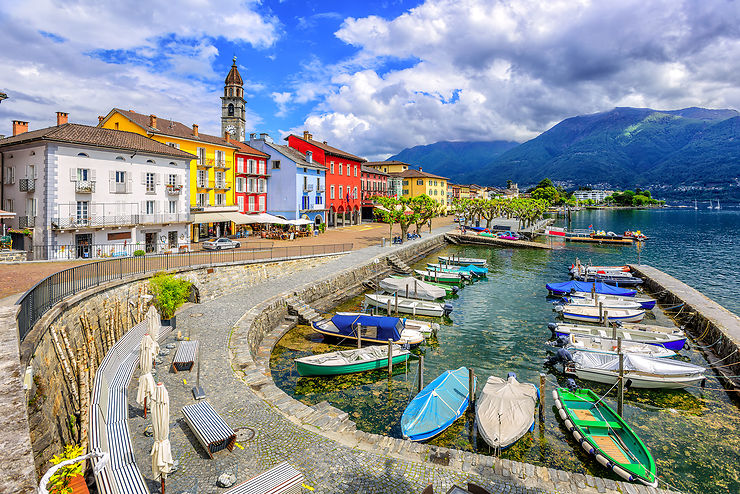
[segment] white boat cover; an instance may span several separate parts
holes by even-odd
[[[355,363],[379,360],[388,358],[388,347],[384,345],[374,345],[366,347],[352,350],[347,350],[309,356],[296,359],[298,361],[309,364],[320,365],[329,367],[334,366],[341,366]],[[408,350],[404,350],[398,345],[393,345],[393,356],[411,353]]]
[[[659,358],[636,354],[624,354],[623,363],[625,371],[634,371],[664,376],[672,376],[703,373],[705,368],[689,363],[673,359]],[[585,369],[598,369],[618,372],[619,368],[619,359],[618,355],[605,354],[586,352],[577,352],[573,355],[573,359],[579,367]]]
[[[446,291],[444,288],[438,287],[412,277],[398,278],[389,278],[391,277],[380,280],[379,287],[388,292],[397,292],[401,295],[405,295],[407,286],[410,298],[416,298],[424,300],[433,300],[445,297]]]
[[[506,380],[495,376],[490,376],[487,381],[477,402],[476,411],[478,426],[482,436],[491,447],[506,447],[512,444],[526,433],[530,428],[534,420],[534,413],[537,400],[537,391],[534,385],[527,383],[519,383],[513,375]]]

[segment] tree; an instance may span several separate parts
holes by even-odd
[[[553,187],[554,189],[554,185],[552,181],[548,178],[545,178],[539,182],[535,188],[536,189],[544,188],[549,187]]]
[[[552,186],[539,187],[532,192],[532,199],[539,199],[547,201],[550,204],[555,204],[560,202],[560,196],[556,188]]]
[[[421,195],[413,198],[408,202],[408,206],[415,215],[415,225],[417,234],[421,235],[421,229],[428,221],[431,225],[431,221],[438,213],[438,203],[426,194]]]
[[[399,224],[401,231],[401,243],[405,239],[409,226],[417,221],[416,214],[408,207],[409,200],[403,198],[399,199],[391,197],[378,197],[377,200],[380,206],[375,208],[375,214],[384,222],[389,224],[389,235],[392,242],[392,230],[394,224]]]

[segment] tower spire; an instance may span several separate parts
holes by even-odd
[[[225,80],[224,94],[222,98],[222,135],[227,132],[230,134],[231,138],[241,141],[245,140],[245,108],[246,102],[243,96],[243,80],[239,72],[236,62],[236,55],[234,55],[232,61],[232,65],[228,74]]]

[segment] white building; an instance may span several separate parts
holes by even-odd
[[[13,137],[0,140],[0,157],[2,161],[2,207],[16,213],[17,217],[5,223],[12,228],[32,230],[32,246],[28,244],[28,236],[14,235],[14,247],[34,251],[34,258],[102,257],[129,254],[141,249],[149,253],[173,251],[190,242],[189,227],[190,222],[188,182],[189,162],[195,156],[134,133],[67,123],[67,114],[57,113],[57,126],[28,132],[28,122],[13,121]],[[27,243],[22,247],[17,244],[24,237]]]
[[[589,199],[597,203],[603,202],[606,197],[612,195],[614,191],[604,190],[579,190],[574,192],[574,197],[579,201],[584,201]]]

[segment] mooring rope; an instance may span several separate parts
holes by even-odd
[[[718,343],[722,341],[723,337],[724,336],[720,336],[719,339],[712,344],[707,346],[697,345],[697,347],[704,349],[708,349],[713,347]]]
[[[671,307],[665,308],[662,309],[665,311],[670,310],[674,310],[674,309],[683,307],[685,304],[686,303],[682,303]]]

